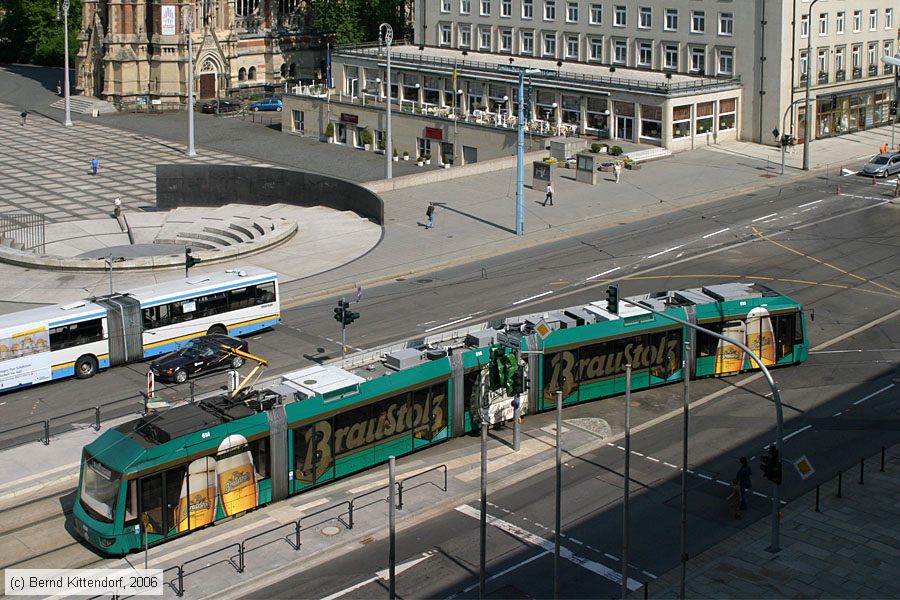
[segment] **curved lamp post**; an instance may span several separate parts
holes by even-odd
[[[898,53],[892,57],[886,55],[881,57],[881,62],[894,67],[894,108],[897,112],[898,104],[898,95],[900,95],[900,53]],[[897,115],[895,111],[895,115],[891,115],[891,148],[892,152],[896,148],[895,141],[895,127],[897,119]]]
[[[194,84],[192,38],[192,30],[194,14],[192,5],[188,5],[186,17],[187,24],[188,46],[188,114],[188,147],[186,155],[190,157],[196,156],[194,144],[194,105],[193,101],[194,93]]]
[[[809,148],[811,139],[810,130],[811,126],[814,125],[814,119],[811,120],[811,107],[810,102],[811,86],[812,56],[811,51],[812,29],[812,8],[819,0],[812,0],[808,10],[807,27],[808,27],[807,36],[807,59],[805,95],[805,119],[806,121],[804,129],[803,171],[809,171]]]
[[[391,117],[391,47],[393,40],[393,31],[392,26],[386,23],[382,23],[379,28],[381,36],[386,46],[386,128],[385,159],[386,179],[392,179],[392,140]]]
[[[69,47],[68,24],[68,13],[70,6],[70,0],[63,0],[62,4],[64,27],[64,99],[65,109],[64,126],[68,127],[73,125],[71,118],[70,103],[70,94],[69,90],[70,86],[69,73]],[[59,5],[57,5],[57,21],[59,21]]]

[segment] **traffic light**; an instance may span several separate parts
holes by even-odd
[[[488,384],[490,390],[495,391],[500,389],[504,384],[504,373],[505,365],[503,361],[503,350],[496,346],[491,348],[490,353],[490,357],[488,370],[489,380]]]
[[[760,457],[760,467],[763,474],[767,479],[780,486],[782,479],[782,470],[780,457],[776,445],[772,444],[767,449],[767,453]]]
[[[528,389],[528,381],[525,364],[517,365],[517,369],[513,377],[513,395],[525,393]]]
[[[196,265],[201,262],[201,259],[192,257],[192,249],[185,247],[185,268],[188,269]]]
[[[760,456],[760,470],[763,475],[766,479],[770,479],[771,466],[769,454],[764,454]]]
[[[618,284],[609,284],[607,290],[607,311],[614,314],[618,314],[619,302],[619,293]]]
[[[782,147],[786,147],[790,146],[791,140],[791,135],[789,134],[784,134],[781,139],[781,143]]]
[[[346,315],[349,303],[343,299],[339,300],[336,308],[334,308],[334,319],[340,323],[346,324]]]
[[[896,116],[897,114],[897,101],[895,100],[890,102],[889,109],[889,115],[892,116]]]
[[[349,310],[348,306],[346,306],[343,315],[343,324],[346,325],[352,324],[354,321],[360,317],[360,315],[358,312],[354,312]]]

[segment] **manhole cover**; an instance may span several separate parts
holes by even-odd
[[[421,279],[416,280],[416,282],[421,284],[425,284],[433,282],[433,279],[425,278]]]
[[[333,526],[325,526],[321,531],[322,534],[326,536],[334,536],[340,534],[340,528]]]

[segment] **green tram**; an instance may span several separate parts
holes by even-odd
[[[519,400],[526,411],[537,412],[555,408],[556,391],[562,386],[564,404],[579,403],[625,392],[625,365],[631,363],[633,390],[681,380],[685,342],[691,342],[691,377],[730,375],[755,368],[739,348],[622,302],[618,314],[608,312],[606,300],[572,308],[511,318],[404,343],[350,357],[346,368],[321,364],[293,372],[237,398],[222,395],[149,414],[109,430],[84,448],[75,511],[76,529],[91,545],[113,556],[139,549],[144,526],[151,545],[385,462],[390,455],[401,456],[477,429],[483,417],[493,424],[513,417],[513,400],[504,390],[489,392],[488,375],[496,347],[518,359],[530,385]],[[797,364],[807,359],[808,349],[801,305],[760,284],[730,283],[640,296],[631,299],[747,343],[770,366]],[[534,331],[541,322],[550,332],[541,339]]]

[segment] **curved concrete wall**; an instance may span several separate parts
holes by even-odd
[[[161,164],[156,166],[157,208],[161,210],[170,210],[182,206],[219,206],[231,203],[236,203],[265,206],[280,203],[307,207],[324,206],[338,210],[350,210],[370,219],[380,225],[384,226],[384,209],[383,200],[373,192],[355,183],[319,174],[275,168],[234,165],[207,165]]]

